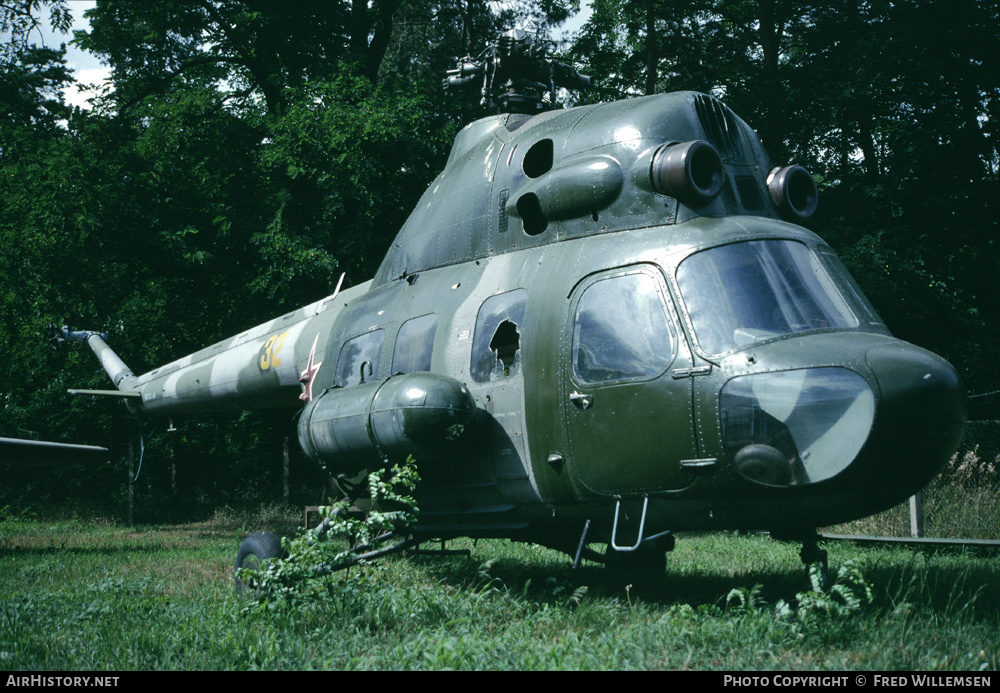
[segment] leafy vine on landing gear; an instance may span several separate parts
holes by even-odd
[[[335,579],[336,572],[354,565],[371,563],[378,556],[408,545],[407,530],[417,519],[420,510],[412,494],[420,479],[414,459],[410,457],[406,462],[372,472],[367,478],[371,510],[365,513],[350,512],[354,501],[346,499],[320,509],[324,522],[317,528],[305,531],[294,539],[281,539],[287,557],[270,561],[262,570],[247,573],[242,579],[255,587],[256,604],[300,603],[315,598],[335,594],[342,582]],[[379,550],[372,550],[386,541],[397,542]],[[334,539],[347,539],[347,548],[340,542]]]

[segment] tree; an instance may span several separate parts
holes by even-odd
[[[268,113],[279,116],[287,105],[288,92],[312,81],[329,78],[345,67],[374,83],[392,31],[391,19],[402,0],[331,2],[324,0],[308,0],[280,8],[264,0],[199,0],[185,3],[164,1],[137,3],[100,2],[89,14],[92,32],[78,36],[80,46],[106,58],[112,68],[118,103],[127,107],[152,94],[160,93],[182,82],[225,83],[232,87],[231,97],[250,109],[259,97]]]
[[[72,16],[66,0],[4,0],[0,5],[0,34],[5,40],[0,43],[0,64],[7,65],[13,63],[21,53],[33,49],[32,39],[33,35],[40,32],[45,23],[41,16],[48,10],[48,23],[54,30],[66,33],[72,25]]]
[[[91,403],[65,398],[66,387],[106,387],[106,377],[88,352],[48,350],[41,336],[49,322],[111,331],[113,347],[136,372],[148,370],[330,293],[343,270],[354,283],[371,277],[398,228],[446,159],[463,107],[441,95],[441,76],[465,48],[460,37],[493,38],[513,11],[504,2],[309,2],[276,10],[260,0],[199,0],[194,2],[100,3],[90,12],[91,32],[77,35],[78,44],[100,54],[112,67],[113,90],[98,98],[92,111],[72,111],[61,104],[59,89],[67,77],[56,54],[22,51],[18,69],[4,74],[20,115],[0,123],[0,241],[6,249],[0,260],[0,346],[8,356],[0,415],[0,434],[75,442],[107,442],[111,416],[94,427]],[[268,488],[237,483],[239,479],[268,479],[273,443],[285,428],[258,415],[189,421],[175,450],[179,466],[191,455],[189,485],[206,503],[231,501]],[[95,474],[84,482],[83,494],[101,498],[122,476]],[[569,3],[539,0],[544,27]],[[156,438],[146,454],[166,458],[163,439]],[[139,483],[158,483],[154,464]]]

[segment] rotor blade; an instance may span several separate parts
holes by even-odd
[[[142,396],[140,392],[128,390],[102,390],[80,389],[67,389],[69,395],[86,395],[108,397],[127,399],[140,399]]]
[[[105,447],[5,438],[0,438],[0,465],[28,465],[32,466],[67,465],[92,462],[107,459],[109,451]]]

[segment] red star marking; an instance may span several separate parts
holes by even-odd
[[[302,372],[299,381],[304,384],[304,392],[300,395],[300,399],[307,402],[311,402],[313,398],[312,388],[314,379],[323,362],[315,362],[315,353],[318,341],[318,334],[317,334],[310,353],[306,369]]]

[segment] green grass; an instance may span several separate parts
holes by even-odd
[[[292,608],[276,604],[259,605],[234,595],[232,562],[241,537],[252,529],[289,523],[273,511],[265,520],[224,514],[207,523],[130,529],[102,522],[0,519],[0,670],[287,669],[658,669],[790,670],[841,669],[995,670],[1000,659],[1000,568],[996,559],[957,552],[921,553],[901,548],[858,548],[843,543],[828,546],[832,568],[856,560],[875,600],[846,615],[778,615],[778,601],[792,602],[807,582],[796,545],[773,542],[765,537],[720,534],[680,537],[665,574],[654,580],[628,579],[594,565],[570,571],[568,558],[543,548],[501,541],[451,542],[448,548],[470,548],[472,557],[399,556],[383,560],[378,566],[351,570],[333,596]]]

